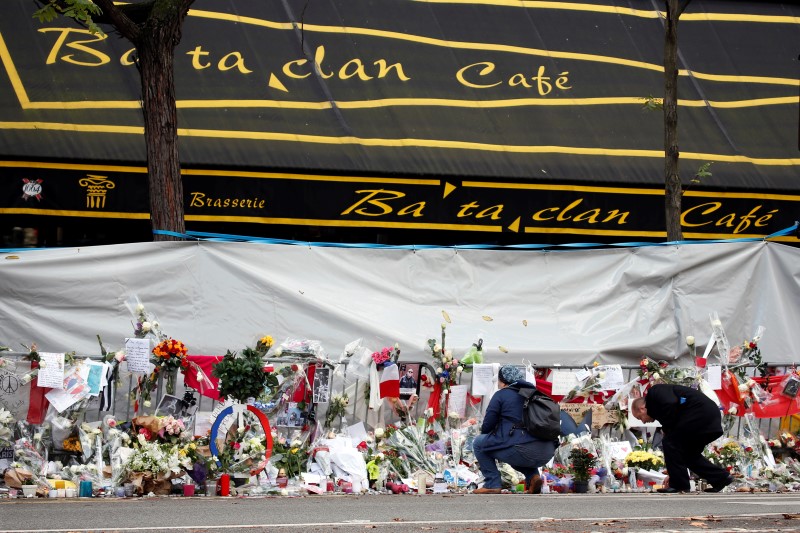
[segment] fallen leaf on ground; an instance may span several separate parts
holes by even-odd
[[[800,514],[796,514],[784,513],[783,516],[786,519],[800,519]]]

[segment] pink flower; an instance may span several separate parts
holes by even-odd
[[[241,443],[237,442],[234,442],[233,444],[233,448],[239,450],[241,446]]]

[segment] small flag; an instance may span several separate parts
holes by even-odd
[[[389,397],[394,398],[398,398],[400,394],[399,375],[399,370],[397,365],[393,364],[393,365],[386,367],[381,371],[379,388],[380,390],[380,398],[385,398]]]

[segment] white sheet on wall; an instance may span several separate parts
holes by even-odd
[[[157,316],[165,333],[184,342],[192,354],[219,354],[253,345],[260,335],[271,334],[279,344],[285,338],[317,339],[336,359],[346,344],[359,338],[373,351],[399,342],[403,359],[432,362],[426,340],[439,337],[443,310],[449,315],[446,343],[458,358],[479,338],[483,338],[484,362],[549,364],[638,363],[642,355],[690,364],[685,336],[705,338],[710,335],[709,312],[717,311],[733,344],[750,337],[759,324],[768,328],[760,344],[765,361],[791,363],[800,344],[800,249],[770,242],[724,243],[553,252],[531,251],[428,249],[415,250],[365,249],[211,242],[163,242],[17,252],[18,260],[0,262],[0,342],[10,346],[37,341],[40,351],[98,353],[97,333],[108,349],[121,349],[125,338],[132,336],[132,319],[123,302],[134,294]]]

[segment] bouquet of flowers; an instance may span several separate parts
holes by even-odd
[[[597,457],[589,449],[576,446],[571,449],[569,456],[570,463],[569,470],[576,481],[588,481],[592,474],[592,470],[597,466]]]
[[[380,368],[386,366],[390,366],[396,363],[400,354],[399,344],[396,344],[392,347],[385,347],[378,351],[373,352],[371,356],[374,363]]]
[[[690,387],[700,382],[702,375],[700,371],[694,367],[670,367],[666,361],[661,361],[657,362],[644,355],[640,362],[640,367],[638,371],[639,378],[649,380],[651,384],[658,383],[665,383]]]
[[[655,454],[645,450],[634,450],[625,457],[625,465],[630,468],[633,467],[653,471],[658,471],[665,465],[663,458]]]
[[[435,339],[428,339],[428,346],[431,352],[431,355],[435,362],[435,381],[445,390],[457,384],[459,376],[463,371],[463,366],[459,364],[459,360],[453,357],[452,351],[445,348],[446,330],[446,323],[441,323],[441,344]]]
[[[349,396],[345,393],[340,395],[335,395],[331,398],[326,415],[324,425],[325,428],[331,428],[335,420],[342,417],[346,414],[346,410],[349,404]]]
[[[719,445],[714,444],[706,448],[704,455],[713,463],[731,470],[736,467],[743,458],[745,453],[743,448],[738,442],[731,440],[726,440],[723,444]]]
[[[286,476],[291,479],[297,477],[305,470],[310,454],[308,444],[299,438],[289,439],[283,436],[273,436],[273,453],[271,460],[274,466],[280,470],[283,470]]]

